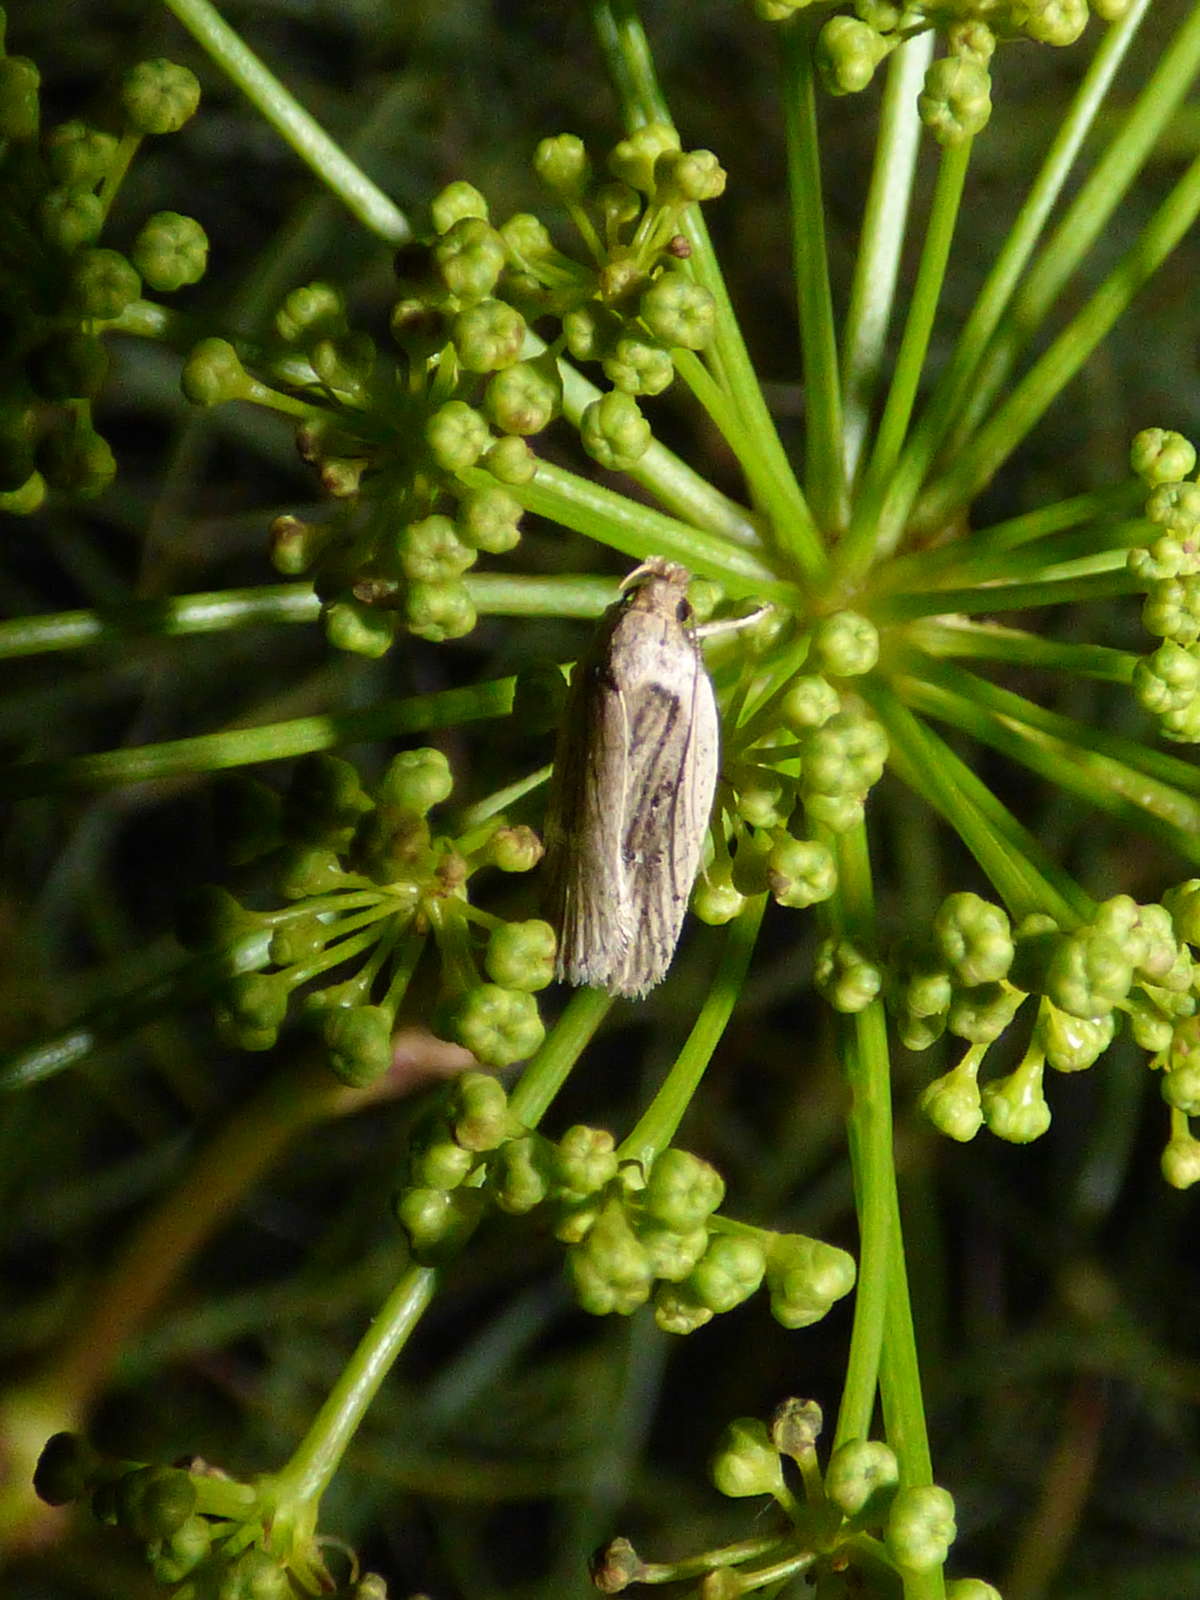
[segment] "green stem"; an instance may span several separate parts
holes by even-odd
[[[887,1033],[882,1004],[878,1000],[853,1017],[838,1017],[842,1061],[850,1096],[847,1130],[860,1241],[853,1328],[833,1447],[852,1439],[869,1438],[877,1393],[889,1279],[894,1265],[890,1239],[888,1190],[894,1186],[894,1156]],[[861,826],[835,839],[839,877],[838,893],[825,909],[825,919],[831,935],[848,937],[872,949],[876,942],[873,891],[865,828]]]
[[[960,565],[1001,556],[1059,532],[1092,526],[1098,546],[1108,546],[1109,538],[1108,524],[1140,509],[1145,497],[1145,487],[1138,482],[1126,482],[1041,506],[1032,511],[985,528],[971,531],[967,537],[933,549],[918,549],[889,561],[879,574],[878,588],[886,587],[887,592],[908,587],[927,588],[946,575],[956,575]]]
[[[459,725],[476,720],[507,716],[511,709],[515,678],[508,678],[350,711],[326,713],[247,729],[235,729],[134,748],[125,748],[60,760],[20,764],[0,773],[0,794],[24,795],[70,788],[98,788],[213,771],[254,763],[280,760],[344,745]]]
[[[1143,592],[1146,584],[1129,573],[1122,556],[1116,569],[1091,573],[1077,578],[1025,583],[998,584],[960,589],[936,589],[929,592],[881,597],[870,609],[871,618],[879,623],[897,622],[929,616],[955,613],[970,614],[1017,611]]]
[[[1095,573],[1117,571],[1125,566],[1129,549],[1145,546],[1152,536],[1144,519],[1114,523],[1102,528],[1092,526],[1073,529],[1041,539],[1034,551],[1024,547],[1007,551],[993,550],[974,555],[968,540],[958,546],[960,560],[939,576],[956,587],[1026,581],[1048,582]],[[924,586],[922,573],[914,586]]]
[[[396,1359],[431,1301],[437,1286],[436,1270],[411,1264],[383,1304],[313,1420],[305,1436],[283,1470],[270,1480],[271,1497],[279,1504],[316,1502],[329,1485],[357,1428]]]
[[[1139,658],[1138,654],[1098,645],[1063,642],[991,622],[978,623],[951,617],[914,623],[907,632],[908,642],[916,649],[938,658],[972,658],[1028,667],[1046,668],[1128,686]]]
[[[761,549],[763,541],[757,524],[745,507],[725,495],[656,440],[626,475],[646,489],[669,513],[713,535],[754,550]],[[563,383],[563,415],[577,425],[585,407],[601,397],[602,391],[561,356],[557,364]],[[531,334],[527,336],[526,353],[536,353],[547,347]],[[489,476],[480,475],[480,483],[492,482]]]
[[[250,933],[224,951],[198,958],[153,977],[134,990],[105,1001],[57,1033],[0,1056],[0,1094],[28,1088],[68,1068],[81,1064],[100,1050],[120,1040],[142,1024],[211,995],[215,988],[233,974],[261,969],[268,963],[271,927]]]
[[[887,547],[895,548],[939,446],[968,406],[974,404],[975,389],[988,387],[976,376],[990,341],[1074,164],[1081,145],[1106,100],[1111,83],[1151,0],[1136,0],[1124,18],[1106,32],[1068,112],[1061,124],[1041,169],[968,318],[951,359],[901,457],[878,514],[879,536]],[[1073,236],[1058,230],[1060,250],[1046,249],[1046,261],[1061,259],[1062,249],[1071,250]],[[1033,332],[1041,321],[1028,323],[1029,307],[1017,323]]]
[[[950,663],[926,659],[914,668],[914,676],[897,678],[897,691],[912,705],[967,732],[1140,831],[1157,837],[1186,859],[1200,860],[1200,771],[1193,764],[1149,750],[1137,742],[1050,711]],[[1164,767],[1174,781],[1159,776]]]
[[[807,432],[806,493],[818,526],[829,536],[845,527],[848,508],[843,449],[843,416],[825,229],[817,118],[813,27],[794,19],[782,28],[784,78],[783,95],[793,253],[805,387]]]
[[[1036,335],[1073,272],[1114,215],[1184,99],[1200,65],[1200,14],[1193,9],[1191,17],[1182,25],[1100,160],[1048,239],[979,362],[967,392],[946,420],[943,455],[953,457],[987,414],[1014,369],[1018,357]],[[1150,5],[1150,0],[1139,0],[1104,36],[1064,130],[1074,133],[1079,112],[1078,134],[1086,132],[1100,107],[1106,104],[1112,81]],[[1064,142],[1060,131],[1051,159]],[[1075,137],[1070,154],[1072,159],[1079,143]]]
[[[768,898],[764,895],[749,900],[741,915],[728,925],[721,961],[694,1026],[662,1086],[633,1129],[622,1142],[617,1153],[621,1158],[639,1161],[647,1171],[658,1154],[669,1145],[689,1107],[712,1056],[723,1035],[743,987]]]
[[[1190,166],[1151,219],[1139,231],[1136,241],[1078,314],[1029,371],[987,423],[965,447],[915,509],[915,518],[923,528],[945,527],[983,489],[1043,415],[1194,222],[1200,209],[1200,156]],[[1197,27],[1200,33],[1200,10],[1196,11]]]
[[[592,480],[541,460],[532,483],[511,490],[524,507],[637,559],[656,554],[678,561],[693,571],[717,580],[730,594],[779,600],[794,607],[800,603],[795,585],[776,577],[768,566],[748,550],[658,512]]]
[[[243,93],[315,174],[323,186],[338,196],[349,211],[390,245],[398,245],[411,238],[411,226],[396,205],[358,168],[223,19],[208,0],[162,0],[221,70]]]
[[[963,841],[1016,919],[1034,912],[1046,912],[1067,928],[1089,919],[1092,902],[966,764],[885,685],[863,680],[860,691],[887,730],[891,747],[889,762],[899,777],[941,815]]]
[[[162,638],[221,631],[255,625],[312,622],[319,616],[320,605],[309,586],[296,583],[202,593],[144,601],[130,599],[117,607],[28,616],[0,622],[0,660],[75,649],[137,637]]]
[[[794,561],[807,581],[814,581],[824,571],[825,557],[811,512],[794,477],[749,356],[700,208],[692,205],[681,218],[681,229],[691,245],[689,268],[695,278],[713,295],[716,308],[715,338],[708,354],[720,383],[733,399],[746,436],[754,440],[765,469],[748,480],[756,503],[769,515],[773,540]],[[590,15],[629,126],[636,127],[650,121],[673,122],[657,80],[645,33],[630,0],[592,0]]]
[[[844,414],[843,443],[846,477],[852,482],[857,473],[886,356],[886,344],[911,204],[911,195],[922,126],[917,111],[917,98],[933,49],[934,33],[931,29],[905,42],[893,52],[888,64],[875,149],[875,162],[862,220],[857,258],[842,338],[841,381]]]
[[[839,552],[838,566],[847,581],[853,581],[894,548],[895,538],[880,524],[880,511],[909,427],[918,389],[927,362],[929,342],[941,294],[974,141],[968,139],[942,151],[919,268],[887,401],[866,471],[863,489],[846,539]]]
[[[524,1067],[520,1081],[509,1098],[509,1108],[514,1116],[527,1127],[535,1128],[612,1005],[612,998],[599,989],[582,988],[574,992],[554,1027],[536,1054]]]

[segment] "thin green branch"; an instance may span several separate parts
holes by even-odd
[[[805,489],[817,523],[828,537],[844,528],[848,510],[843,447],[843,412],[826,241],[817,116],[813,26],[795,17],[781,27],[784,72],[783,101],[793,253],[806,402],[806,432]]]
[[[1035,911],[1051,914],[1064,927],[1088,919],[1093,907],[1088,897],[990,790],[933,730],[919,720],[889,686],[864,679],[859,689],[887,730],[891,747],[889,762],[900,778],[942,816],[969,849],[1016,919]]]
[[[343,151],[227,23],[208,0],[163,0],[163,4],[177,16],[198,44],[283,138],[322,182],[362,224],[391,245],[401,245],[414,234],[403,212]]]
[[[323,186],[338,196],[349,211],[369,229],[393,246],[402,244],[413,235],[408,221],[396,205],[358,168],[206,0],[162,0],[218,66],[311,169]]]
[[[963,589],[935,589],[925,593],[882,596],[871,605],[871,616],[878,622],[892,622],[951,613],[975,614],[998,613],[1093,600],[1143,592],[1146,584],[1129,572],[1123,558],[1109,570],[1027,583],[997,583]]]
[[[619,492],[545,461],[539,461],[536,475],[530,484],[511,489],[526,508],[639,560],[653,553],[679,561],[693,571],[717,580],[732,594],[776,599],[796,607],[800,599],[795,584],[777,578],[768,566],[751,552],[634,501]]]
[[[984,388],[976,376],[988,347],[1037,242],[1062,191],[1085,138],[1106,101],[1111,82],[1132,41],[1151,0],[1136,0],[1122,20],[1107,30],[1013,226],[969,316],[950,361],[900,459],[879,510],[879,534],[884,543],[894,549],[935,456],[947,434],[973,400],[977,387]],[[1053,251],[1046,251],[1046,260],[1055,258]]]
[[[957,725],[990,743],[1003,737],[1012,751],[1012,740],[1019,737],[1027,765],[1035,757],[1050,780],[1078,790],[1095,805],[1119,809],[1123,820],[1168,828],[1167,842],[1190,859],[1200,848],[1200,798],[1200,769],[1195,764],[1150,748],[1140,742],[1044,708],[948,661],[925,658],[902,681],[905,698],[932,714],[954,720]]]
[[[694,1096],[712,1056],[722,1037],[743,988],[768,898],[766,894],[750,899],[740,916],[727,926],[721,961],[694,1026],[661,1088],[618,1150],[620,1157],[640,1161],[647,1170],[658,1154],[669,1145]]]
[[[931,549],[923,548],[891,559],[879,573],[877,592],[897,590],[911,586],[925,588],[949,573],[952,579],[961,564],[993,556],[1000,556],[1057,533],[1089,525],[1094,529],[1097,548],[1109,544],[1109,524],[1140,508],[1146,496],[1143,484],[1131,481],[1043,505],[1030,512],[969,533],[965,537]]]
[[[790,555],[809,582],[824,571],[825,559],[812,515],[792,471],[750,359],[700,207],[692,206],[684,214],[680,228],[690,243],[689,271],[713,295],[716,308],[715,338],[707,356],[722,388],[731,396],[742,419],[745,435],[756,443],[763,470],[756,470],[753,456],[744,463],[755,504],[768,515],[775,544]],[[630,0],[593,0],[591,11],[594,29],[622,106],[627,125],[635,128],[649,121],[674,122],[657,80],[645,32]]]
[[[160,638],[222,631],[256,625],[309,623],[317,619],[321,605],[308,585],[294,583],[253,588],[225,590],[151,600],[130,599],[117,606],[22,617],[0,622],[0,660],[77,649],[139,637]]]
[[[887,338],[911,205],[911,195],[922,128],[916,102],[933,49],[934,35],[932,28],[907,41],[894,51],[887,66],[872,176],[864,210],[854,273],[842,337],[841,370],[844,463],[847,480],[856,478],[885,360]]]
[[[946,617],[917,622],[908,629],[907,640],[916,649],[938,658],[972,658],[1026,667],[1045,668],[1124,685],[1130,684],[1139,655],[1105,646],[1058,641],[993,622],[974,623],[964,618]]]
[[[1093,754],[1025,725],[1013,723],[963,697],[956,696],[925,680],[903,679],[896,686],[909,705],[954,726],[1126,826],[1160,842],[1188,862],[1200,863],[1200,806],[1101,755]],[[1164,820],[1162,813],[1168,808],[1177,820]],[[1190,818],[1190,827],[1181,825],[1184,818]]]
[[[846,540],[838,551],[838,570],[853,580],[894,548],[901,530],[885,528],[878,516],[909,427],[918,389],[927,364],[928,350],[960,208],[973,142],[969,138],[942,151],[921,258],[888,396]]]
[[[139,747],[124,748],[59,760],[17,764],[0,773],[0,793],[9,797],[78,788],[93,789],[229,769],[248,764],[279,760],[350,744],[459,725],[472,721],[509,715],[516,679],[510,677],[489,682],[349,711],[310,716],[248,729],[232,729]]]
[[[307,1433],[284,1468],[266,1482],[270,1498],[283,1507],[316,1502],[330,1483],[352,1438],[394,1362],[434,1297],[438,1280],[435,1269],[410,1264],[373,1320],[311,1423]]]
[[[973,439],[961,451],[915,509],[914,520],[923,528],[943,527],[965,509],[1022,442],[1188,230],[1200,212],[1200,156],[1191,165],[1103,283]]]
[[[535,1128],[612,1005],[612,998],[599,989],[583,988],[575,991],[536,1055],[523,1068],[520,1081],[509,1098],[509,1110],[526,1127]]]
[[[1042,249],[978,364],[968,390],[950,412],[943,435],[946,456],[953,456],[980,424],[1013,371],[1020,354],[1034,338],[1076,268],[1112,218],[1184,100],[1200,67],[1200,15],[1194,8],[1190,17],[1183,23],[1101,157]],[[1087,112],[1087,124],[1107,101],[1110,84],[1152,2],[1140,0],[1106,32],[1073,107]],[[1061,131],[1055,149],[1063,143]]]

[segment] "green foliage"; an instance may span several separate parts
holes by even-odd
[[[1185,759],[1153,747],[1200,741],[1200,485],[1186,432],[1200,424],[1164,353],[1192,347],[1186,326],[1165,336],[1146,301],[1113,346],[1119,382],[1072,380],[1200,213],[1200,175],[1169,165],[1191,136],[1174,114],[1200,66],[1200,13],[1157,17],[1137,47],[1153,76],[1121,86],[1129,117],[1101,111],[1141,4],[1091,9],[1110,28],[1062,111],[1037,45],[1068,46],[1090,13],[1083,0],[922,7],[757,0],[762,19],[712,20],[711,53],[721,72],[694,86],[694,17],[660,24],[679,123],[723,147],[685,148],[654,74],[650,44],[632,7],[590,8],[624,133],[573,58],[585,52],[484,41],[484,23],[453,5],[442,18],[388,16],[361,103],[320,82],[303,95],[344,138],[354,162],[200,0],[178,0],[179,18],[209,59],[113,61],[108,94],[80,95],[70,43],[25,18],[30,55],[0,54],[0,509],[23,519],[6,578],[0,653],[16,663],[0,731],[17,759],[0,780],[20,798],[0,932],[9,939],[9,1056],[0,1065],[17,1311],[0,1319],[0,1531],[17,1549],[57,1535],[31,1503],[90,1505],[114,1564],[96,1594],[150,1585],[178,1600],[386,1599],[386,1583],[330,1534],[374,1548],[380,1525],[397,1588],[563,1594],[577,1581],[582,1549],[603,1592],[678,1580],[707,1600],[810,1581],[818,1594],[987,1600],[984,1579],[946,1580],[946,1564],[1008,1565],[1017,1592],[1090,1592],[1095,1559],[1039,1546],[1048,1506],[1014,1509],[1046,1459],[1106,1469],[1090,1432],[1091,1378],[1147,1385],[1142,1410],[1178,1444],[1174,1327],[1192,1325],[1156,1222],[1135,1274],[1101,1277],[1106,1229],[1141,1147],[1175,1190],[1200,1183],[1200,783]],[[601,614],[618,568],[653,556],[694,574],[679,621],[699,627],[722,718],[717,795],[695,884],[670,884],[706,928],[687,933],[661,997],[616,1011],[599,991],[555,992],[556,929],[537,914],[549,735],[562,718],[576,624]],[[256,132],[225,80],[308,162],[328,200],[267,234],[277,193],[195,181],[228,148],[249,163]],[[770,1495],[772,1520],[699,1499],[696,1463],[729,1417],[802,1363],[839,1422],[826,1447],[816,1402],[787,1400],[768,1424],[744,1417],[725,1428],[711,1478],[724,1498]],[[942,1262],[978,1262],[1000,1236],[1044,1286],[998,1323]],[[545,1570],[462,1506],[551,1504],[562,1545]],[[588,871],[634,884],[614,942],[637,937],[646,858],[668,829],[604,840]],[[749,199],[771,108],[739,88],[781,74],[786,174]],[[671,1462],[643,1475],[662,1332],[671,1340]],[[603,727],[572,729],[599,813],[624,815]],[[650,680],[635,739],[688,714]],[[613,1521],[639,1519],[676,1562],[644,1561]],[[366,173],[387,170],[406,203],[433,194],[417,229]],[[227,1416],[189,1410],[182,1367],[198,1389],[221,1381]],[[859,170],[878,85],[884,96],[874,171]],[[916,1327],[939,1391],[928,1439]],[[571,60],[570,92],[542,104],[542,77]],[[934,1175],[959,1185],[937,1235]],[[1135,1195],[1137,1215],[1170,1219],[1172,1197]],[[644,798],[654,816],[678,800],[669,776]],[[412,82],[375,94],[411,46]],[[555,1271],[574,1310],[530,1286]],[[788,349],[797,312],[803,406]]]

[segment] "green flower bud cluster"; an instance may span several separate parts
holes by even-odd
[[[1137,663],[1132,680],[1133,691],[1142,707],[1154,717],[1162,737],[1178,742],[1200,742],[1200,483],[1193,475],[1197,457],[1194,446],[1178,433],[1155,428],[1137,434],[1131,452],[1132,469],[1149,489],[1144,513],[1157,534],[1148,545],[1131,549],[1127,559],[1130,572],[1146,587],[1143,620],[1146,629],[1164,642]]]
[[[522,213],[497,226],[483,195],[468,182],[453,182],[432,201],[433,235],[401,249],[395,264],[401,287],[389,320],[397,351],[387,358],[365,333],[351,328],[342,297],[332,285],[317,282],[292,291],[276,314],[273,341],[256,359],[251,373],[228,341],[207,338],[194,349],[183,370],[184,393],[198,405],[241,399],[304,414],[296,432],[300,455],[313,466],[334,507],[319,521],[280,516],[271,528],[271,556],[280,572],[311,577],[323,604],[325,630],[335,646],[369,655],[383,654],[401,628],[435,642],[464,636],[477,622],[466,575],[481,555],[504,555],[518,543],[522,489],[537,471],[530,443],[562,413],[561,354],[599,364],[613,387],[585,409],[577,424],[584,451],[608,470],[632,469],[652,440],[636,397],[660,393],[675,376],[673,350],[701,350],[712,336],[716,308],[710,294],[686,272],[687,242],[678,229],[687,206],[721,193],[725,175],[708,151],[683,152],[673,129],[651,124],[620,143],[609,157],[611,180],[595,185],[582,142],[568,134],[540,143],[534,168],[574,224],[586,248],[586,261],[562,253],[539,218]],[[540,352],[528,329],[534,320],[562,331]]]
[[[179,1600],[202,1595],[217,1600],[288,1600],[292,1593],[284,1566],[263,1548],[262,1511],[254,1488],[203,1468],[192,1470],[126,1461],[102,1456],[76,1435],[60,1432],[47,1441],[35,1471],[34,1486],[40,1497],[53,1506],[87,1499],[98,1522],[118,1529],[142,1547],[152,1574],[157,1583],[183,1586],[172,1591]],[[249,1537],[256,1541],[252,1548],[244,1549]]]
[[[968,892],[950,896],[938,911],[930,941],[902,946],[887,973],[885,996],[903,1042],[911,1049],[923,1050],[947,1032],[964,1040],[968,1047],[959,1064],[924,1090],[922,1108],[942,1133],[964,1142],[984,1124],[1001,1139],[1027,1143],[1048,1129],[1051,1115],[1043,1091],[1044,1068],[1071,1073],[1091,1067],[1111,1044],[1123,1017],[1135,1043],[1149,1054],[1151,1068],[1162,1071],[1162,1093],[1171,1109],[1171,1183],[1200,1178],[1186,1119],[1200,1113],[1200,1072],[1188,1056],[1199,1033],[1200,968],[1193,951],[1200,943],[1200,880],[1189,880],[1166,893],[1161,904],[1141,905],[1121,894],[1099,905],[1088,923],[1065,931],[1046,915],[1028,916],[1014,929],[1003,909]],[[979,1086],[979,1074],[985,1055],[1031,995],[1038,1001],[1026,1054],[1012,1073]]]
[[[767,892],[781,905],[801,908],[827,901],[838,884],[834,853],[821,834],[846,832],[862,821],[867,795],[884,771],[889,745],[882,726],[842,681],[870,673],[878,660],[879,640],[874,624],[858,613],[842,612],[823,618],[808,643],[814,671],[794,675],[743,726],[732,731],[722,773],[722,806],[729,836],[716,838],[713,858],[694,889],[692,907],[699,919],[717,926],[739,915],[748,897]]]
[[[138,1463],[102,1456],[79,1436],[60,1432],[45,1444],[33,1478],[38,1496],[54,1507],[88,1499],[96,1519],[141,1547],[155,1583],[170,1587],[173,1600],[296,1600],[297,1595],[319,1593],[351,1600],[387,1600],[387,1584],[378,1574],[364,1573],[339,1586],[326,1566],[317,1532],[300,1531],[300,1520],[279,1514],[282,1508],[271,1501],[270,1479],[257,1486],[237,1481],[197,1460],[187,1468]]]
[[[142,295],[143,285],[168,293],[198,280],[205,268],[207,240],[195,219],[164,212],[148,218],[125,253],[99,242],[110,210],[142,135],[176,131],[195,110],[200,91],[193,73],[168,61],[145,61],[131,69],[102,117],[113,128],[76,119],[42,128],[39,72],[33,60],[4,53],[0,43],[0,179],[5,203],[5,247],[0,265],[0,299],[4,306],[4,338],[0,342],[0,509],[23,515],[38,509],[48,490],[83,499],[99,495],[112,481],[117,467],[108,443],[95,425],[91,406],[105,382],[109,360],[101,333]]]
[[[710,1461],[710,1475],[719,1492],[730,1497],[772,1495],[788,1518],[788,1531],[766,1550],[756,1546],[739,1575],[737,1594],[757,1587],[755,1567],[777,1576],[792,1560],[821,1591],[825,1577],[837,1573],[844,1585],[870,1545],[873,1561],[884,1558],[899,1575],[932,1572],[943,1565],[956,1536],[953,1499],[938,1485],[901,1487],[898,1457],[884,1441],[860,1438],[843,1441],[829,1456],[822,1471],[817,1447],[824,1421],[819,1404],[790,1398],[779,1406],[768,1424],[753,1417],[736,1419],[726,1429]],[[803,1495],[798,1500],[789,1480],[798,1478]],[[879,1576],[876,1571],[866,1583],[873,1592]]]
[[[953,0],[926,0],[921,5],[897,3],[893,0],[854,0],[853,7],[837,10],[822,26],[817,39],[817,64],[828,92],[839,96],[866,89],[879,66],[900,43],[927,29],[935,29],[946,42],[947,53],[930,63],[918,101],[920,118],[942,145],[955,145],[983,130],[991,113],[991,80],[988,65],[998,43],[1016,38],[1061,47],[1076,42],[1089,20],[1089,0]],[[783,21],[810,5],[813,0],[752,0],[754,10],[765,22]],[[1102,21],[1113,22],[1128,9],[1129,0],[1092,0],[1090,8]]]
[[[469,905],[468,880],[483,866],[522,873],[537,864],[543,848],[531,830],[496,819],[459,839],[434,834],[428,813],[451,795],[452,779],[446,757],[434,749],[415,749],[396,756],[369,795],[352,766],[329,755],[315,755],[297,762],[289,790],[281,797],[252,780],[232,779],[221,793],[219,811],[237,860],[268,856],[284,906],[260,913],[244,907],[223,889],[209,889],[186,911],[180,931],[185,943],[203,950],[233,950],[246,940],[260,953],[254,969],[235,971],[218,995],[217,1018],[222,1035],[239,1049],[271,1049],[287,1020],[301,1022],[320,1033],[333,1071],[352,1086],[367,1086],[389,1070],[396,1017],[431,938],[442,970],[432,1024],[489,1066],[504,1067],[535,1053],[544,1034],[534,995],[554,979],[554,931],[542,921],[506,923]]]
[[[846,1252],[805,1236],[772,1234],[716,1217],[725,1187],[716,1169],[692,1154],[672,1147],[658,1156],[646,1173],[638,1163],[620,1162],[611,1133],[576,1125],[555,1142],[519,1124],[509,1111],[505,1090],[496,1078],[470,1072],[455,1080],[442,1107],[421,1127],[412,1144],[406,1183],[396,1196],[395,1209],[417,1261],[433,1265],[453,1254],[475,1227],[489,1202],[503,1212],[521,1216],[539,1208],[566,1249],[567,1272],[579,1304],[594,1315],[629,1314],[653,1299],[656,1320],[667,1332],[688,1333],[746,1300],[766,1282],[775,1318],[792,1329],[817,1321],[854,1286],[855,1268]]]

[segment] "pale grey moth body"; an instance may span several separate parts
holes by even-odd
[[[686,569],[653,557],[626,578],[622,598],[605,613],[592,644],[575,669],[557,749],[546,827],[551,919],[558,935],[557,975],[572,985],[602,987],[612,995],[641,996],[663,978],[671,961],[698,868],[713,801],[718,765],[719,724],[714,692],[690,618]]]

